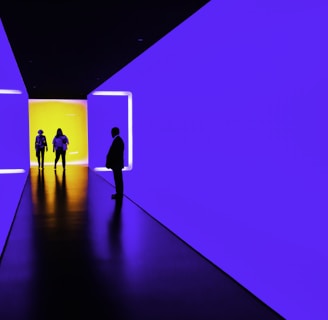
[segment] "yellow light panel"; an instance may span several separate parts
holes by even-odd
[[[38,134],[38,130],[42,129],[47,140],[48,146],[48,152],[45,152],[45,165],[54,165],[55,154],[53,151],[52,141],[56,134],[58,128],[62,129],[64,135],[68,136],[69,142],[68,149],[66,155],[66,161],[67,165],[74,164],[88,164],[88,152],[87,107],[87,100],[47,100],[29,99],[29,106],[30,158],[31,166],[37,166],[37,160],[35,150],[35,138]],[[61,158],[57,164],[61,166]]]

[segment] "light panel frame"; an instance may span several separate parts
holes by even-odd
[[[0,169],[0,174],[10,174],[25,173],[25,170],[23,169]],[[9,89],[0,89],[0,94],[22,94],[22,92],[21,90]]]
[[[93,92],[90,94],[97,96],[127,96],[128,98],[128,165],[123,167],[123,171],[131,171],[133,167],[133,105],[132,92],[128,91],[98,91],[98,90]],[[92,170],[97,171],[112,171],[112,170],[105,167],[96,167]]]

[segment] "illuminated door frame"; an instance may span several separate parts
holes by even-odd
[[[26,171],[23,169],[6,169],[2,168],[1,170],[0,168],[0,174],[12,174],[23,173]],[[21,90],[9,89],[0,89],[0,94],[22,94],[22,92]]]
[[[132,92],[126,91],[98,91],[98,90],[91,93],[92,95],[101,96],[127,96],[128,98],[128,165],[123,167],[123,171],[131,171],[133,167],[133,139],[132,120],[132,116],[133,112],[132,111],[133,107],[132,98]],[[96,167],[95,166],[94,171],[105,171],[112,170],[105,167]]]

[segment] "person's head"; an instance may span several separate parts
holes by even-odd
[[[118,135],[119,135],[119,128],[117,127],[113,127],[111,130],[111,134],[113,138]]]
[[[43,134],[43,130],[41,129],[39,130],[38,131],[39,136],[40,135]]]
[[[57,136],[59,136],[63,135],[62,129],[60,128],[58,128],[57,131]]]

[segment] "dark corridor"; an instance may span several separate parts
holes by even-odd
[[[129,320],[192,319],[266,319],[283,319],[276,313],[182,241],[126,197],[121,202],[110,199],[114,190],[113,186],[87,167],[77,166],[69,166],[65,173],[60,167],[55,174],[51,167],[46,167],[44,173],[35,168],[31,169],[23,195],[3,257],[0,263],[0,320],[73,319],[125,319]]]

